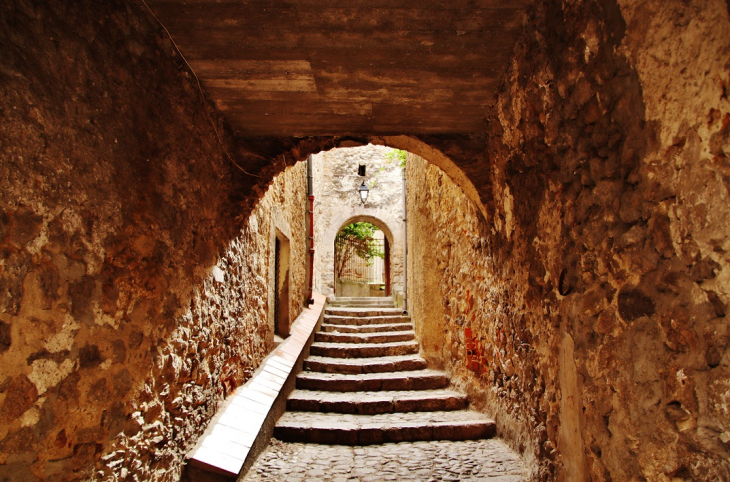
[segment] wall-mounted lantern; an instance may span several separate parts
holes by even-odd
[[[366,202],[369,194],[369,190],[364,181],[363,181],[361,185],[358,189],[358,192],[360,196],[360,198],[363,204],[363,206]]]

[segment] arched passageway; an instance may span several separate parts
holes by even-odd
[[[4,3],[0,12],[1,79],[0,314],[0,475],[13,481],[129,477],[158,481],[181,472],[188,440],[197,437],[224,396],[248,379],[270,346],[269,280],[275,210],[291,225],[294,279],[304,277],[306,183],[278,174],[297,171],[310,152],[373,143],[406,149],[441,167],[468,197],[461,201],[427,165],[420,174],[419,216],[438,250],[433,258],[438,290],[423,292],[447,317],[442,353],[457,375],[499,413],[500,432],[543,479],[729,479],[728,361],[729,237],[727,67],[730,37],[727,1],[631,1],[531,2],[422,2],[417,6],[385,3],[314,6],[313,2],[262,3],[148,1]],[[306,297],[300,281],[289,290],[293,317]],[[409,18],[405,30],[393,18]]]

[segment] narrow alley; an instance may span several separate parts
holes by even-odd
[[[661,481],[730,480],[730,50],[730,2],[722,0],[109,0],[8,0],[0,4],[0,401],[0,482],[294,480],[392,480]],[[351,298],[377,299],[377,309],[347,306]]]
[[[244,480],[248,481],[269,480],[381,481],[387,480],[495,480],[515,482],[525,480],[527,473],[519,456],[499,440],[491,440],[495,434],[495,422],[476,412],[467,411],[468,401],[465,395],[448,389],[449,381],[445,373],[428,370],[425,360],[417,355],[418,349],[410,319],[382,298],[338,298],[325,315],[322,331],[317,334],[310,355],[304,362],[304,372],[297,377],[297,388],[287,400],[288,412],[278,420],[274,433],[275,438]]]

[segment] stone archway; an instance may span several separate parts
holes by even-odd
[[[439,168],[463,191],[467,198],[474,202],[484,218],[488,219],[488,208],[492,195],[491,186],[486,177],[484,167],[487,163],[484,142],[484,138],[476,136],[450,136],[392,135],[390,136],[327,136],[265,142],[258,139],[237,138],[237,160],[244,169],[250,170],[257,177],[248,177],[247,180],[255,192],[263,193],[267,184],[287,167],[305,160],[308,156],[339,148],[348,148],[365,146],[369,144],[404,150],[420,157]],[[263,158],[273,159],[273,163],[261,164]]]
[[[403,291],[403,242],[402,229],[399,225],[402,221],[386,210],[382,209],[378,213],[372,214],[363,212],[354,214],[347,212],[336,215],[319,244],[319,254],[317,266],[319,270],[319,291],[328,296],[333,296],[335,292],[334,257],[334,243],[337,233],[347,225],[357,222],[368,222],[376,226],[383,232],[390,247],[389,256],[391,293],[396,296]],[[366,208],[361,206],[360,210],[365,211]]]

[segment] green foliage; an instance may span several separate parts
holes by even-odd
[[[338,237],[342,236],[353,237],[362,240],[372,239],[375,232],[379,230],[376,226],[368,222],[357,222],[348,225],[341,229],[337,236]]]
[[[390,152],[386,153],[385,158],[389,161],[387,162],[398,161],[401,168],[405,168],[406,164],[407,152],[403,150],[397,149],[392,149]]]
[[[341,275],[348,260],[353,256],[357,256],[366,260],[368,266],[372,264],[373,258],[377,257],[383,259],[385,258],[385,252],[373,243],[375,232],[379,230],[375,225],[367,222],[357,222],[348,225],[341,229],[335,238],[336,252],[335,266],[338,278]]]

